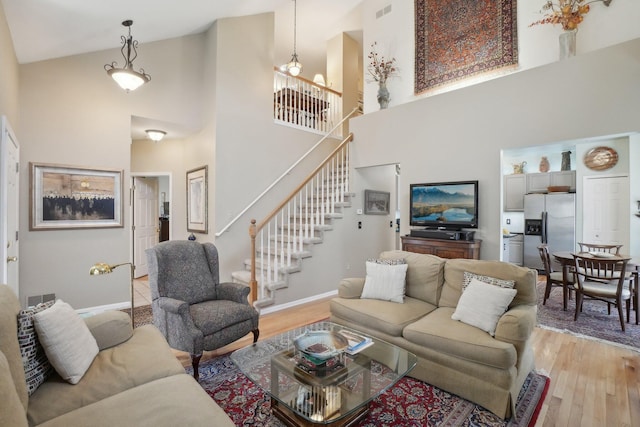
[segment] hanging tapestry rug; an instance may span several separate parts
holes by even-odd
[[[517,19],[516,2],[511,0],[415,0],[415,29],[416,33],[415,72],[415,93],[419,94],[435,87],[500,68],[517,65],[518,60],[517,37]]]

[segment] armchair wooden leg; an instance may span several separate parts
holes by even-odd
[[[258,339],[259,335],[259,329],[256,329],[252,331],[254,337],[253,339],[253,343],[256,343]]]
[[[193,374],[194,377],[197,382],[199,379],[199,362],[202,356],[202,354],[198,355],[191,355],[192,360]]]

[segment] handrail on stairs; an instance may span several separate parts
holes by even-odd
[[[310,154],[341,125],[349,118],[359,110],[355,108],[338,123],[312,147],[306,152],[295,162],[280,176],[261,193],[251,202],[223,228],[219,231],[215,233],[216,238],[220,236],[225,232],[238,220],[252,207],[266,194],[283,179],[301,162]]]
[[[256,219],[252,219],[249,229],[249,233],[251,241],[251,253],[250,280],[249,284],[250,290],[250,303],[254,303],[256,299],[257,295],[256,264],[256,237],[259,231],[267,224],[324,168],[347,144],[353,140],[353,133],[351,133],[309,174],[275,209],[273,209],[259,224]],[[347,117],[354,113],[358,109],[354,109]]]

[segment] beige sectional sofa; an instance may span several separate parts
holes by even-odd
[[[331,321],[354,328],[407,349],[418,356],[418,364],[409,375],[474,402],[503,418],[509,418],[513,413],[518,394],[527,376],[534,368],[534,360],[530,337],[536,323],[537,303],[536,287],[537,271],[504,262],[460,259],[443,259],[435,256],[399,251],[381,253],[381,259],[405,259],[408,266],[406,273],[406,295],[402,304],[378,299],[360,299],[365,278],[342,279],[338,296],[330,302]],[[452,318],[462,292],[464,271],[495,278],[514,280],[517,293],[509,308],[499,320],[494,337],[485,331]]]
[[[191,376],[187,375],[160,332],[152,325],[139,327],[132,331],[129,316],[121,312],[108,312],[84,319],[96,340],[100,351],[80,381],[75,386],[63,380],[55,372],[28,397],[24,369],[19,348],[16,317],[21,307],[12,289],[0,284],[0,425],[14,427],[31,425],[52,426],[155,426],[234,426],[231,420]]]

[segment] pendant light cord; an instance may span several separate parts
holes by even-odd
[[[297,27],[297,0],[294,0],[294,47],[294,55],[297,53],[296,48]]]

